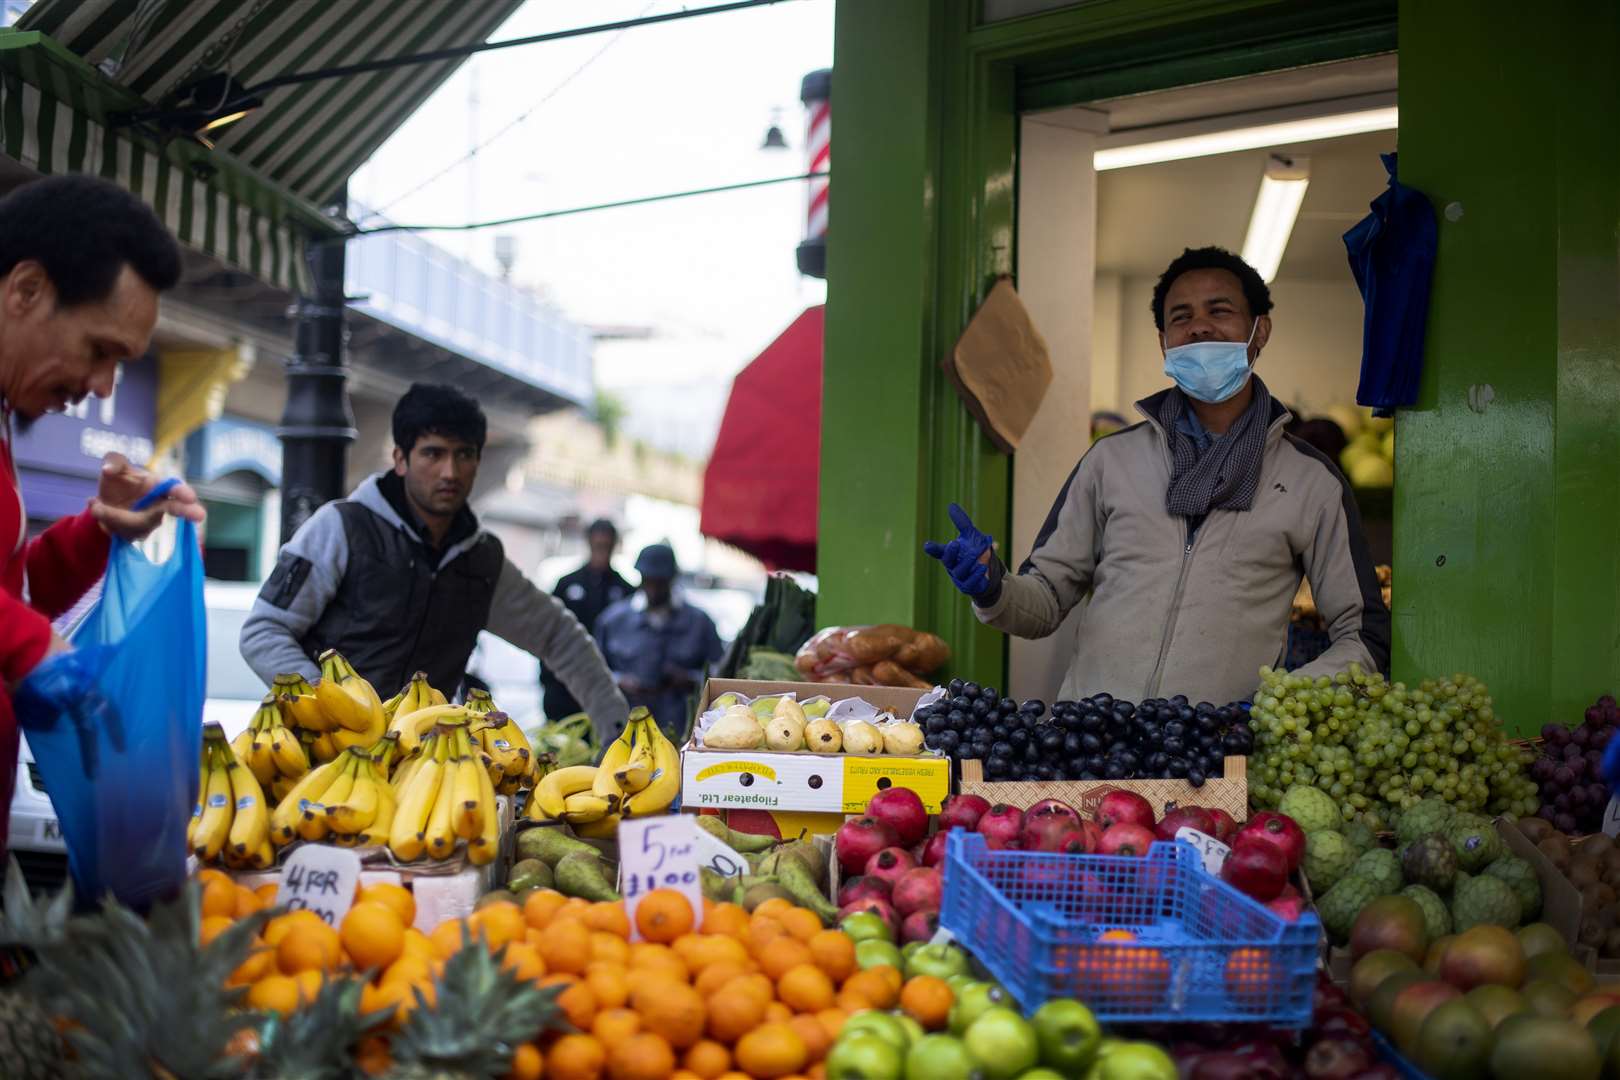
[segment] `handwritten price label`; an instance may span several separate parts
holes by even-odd
[[[700,875],[699,836],[705,835],[688,815],[671,815],[621,821],[618,832],[620,885],[631,927],[635,931],[636,909],[641,899],[656,889],[673,889],[685,895],[692,908],[695,922],[701,921],[703,908]]]
[[[290,856],[284,867],[276,903],[292,910],[310,910],[332,926],[338,925],[347,913],[352,903],[361,871],[361,860],[354,852],[330,846],[312,844],[301,847]]]
[[[1188,827],[1181,827],[1175,835],[1175,840],[1186,842],[1198,850],[1208,873],[1218,876],[1231,849],[1226,845],[1205,833]]]
[[[702,829],[695,829],[696,851],[700,866],[708,869],[724,877],[739,877],[748,872],[749,867],[744,857],[726,844]]]
[[[1611,799],[1606,809],[1602,824],[1602,832],[1611,837],[1620,836],[1620,795]]]

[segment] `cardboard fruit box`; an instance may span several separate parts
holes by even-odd
[[[819,813],[860,813],[875,792],[897,784],[918,793],[929,813],[937,813],[950,791],[950,759],[934,754],[865,756],[763,750],[710,750],[695,746],[695,737],[681,750],[682,770],[681,806],[688,810],[731,808]],[[721,695],[732,692],[749,698],[793,693],[800,702],[819,695],[836,701],[857,697],[900,719],[908,719],[924,692],[916,690],[852,685],[711,679],[706,683],[698,709],[699,716]]]
[[[1226,810],[1238,822],[1246,820],[1248,813],[1246,771],[1247,758],[1240,756],[1229,756],[1224,759],[1222,778],[1210,778],[1198,789],[1183,780],[1119,780],[1039,782],[1027,781],[992,782],[985,780],[982,761],[970,759],[961,762],[960,793],[979,795],[994,804],[1004,804],[1025,809],[1044,799],[1060,799],[1088,818],[1094,817],[1099,802],[1109,793],[1119,790],[1136,793],[1147,799],[1159,816],[1182,805]]]

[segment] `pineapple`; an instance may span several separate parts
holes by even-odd
[[[271,1015],[260,1033],[260,1048],[252,1075],[277,1080],[346,1080],[354,1074],[351,1058],[354,1045],[364,1033],[389,1019],[391,1011],[364,1016],[358,1012],[363,983],[355,979],[335,978],[326,981],[314,1001],[284,1017]]]
[[[30,991],[25,974],[0,992],[0,1063],[11,1080],[55,1080],[65,1075],[65,1046],[50,1017]],[[15,857],[9,860],[3,891],[0,895],[4,913],[0,915],[0,945],[58,942],[74,905],[71,879],[63,890],[44,905],[35,905]]]
[[[493,1080],[506,1074],[515,1047],[550,1029],[567,1027],[554,1001],[561,987],[541,989],[501,967],[502,956],[493,955],[485,948],[472,944],[459,950],[447,962],[435,986],[436,1006],[429,1008],[418,991],[418,1004],[401,1030],[392,1038],[390,1048],[395,1063],[386,1080]]]

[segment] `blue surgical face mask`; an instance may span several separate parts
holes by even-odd
[[[1213,404],[1227,401],[1241,391],[1251,373],[1248,352],[1258,326],[1257,318],[1247,342],[1200,341],[1165,349],[1164,373],[1187,395],[1200,401]]]

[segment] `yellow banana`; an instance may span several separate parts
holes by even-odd
[[[497,711],[491,696],[487,690],[474,688],[467,693],[465,705],[469,711],[475,715],[482,715]]]
[[[487,808],[482,801],[482,790],[478,777],[481,772],[487,782],[488,778],[477,758],[473,755],[466,730],[462,727],[455,737],[460,755],[456,762],[454,785],[451,801],[452,829],[457,837],[471,841],[482,833],[486,816],[494,812],[493,799]]]
[[[437,689],[429,687],[429,697],[432,704],[436,706],[443,706],[449,703],[447,697]]]
[[[436,803],[444,771],[444,760],[438,752],[442,747],[442,740],[436,740],[431,753],[424,755],[420,765],[407,786],[398,790],[396,810],[388,836],[388,845],[397,859],[407,862],[420,858],[425,850],[425,831],[429,817]]]
[[[647,730],[649,725],[657,727],[645,708],[638,708],[631,715],[627,730],[633,729],[632,748],[629,758],[614,774],[614,781],[618,788],[627,795],[639,792],[647,786],[657,766],[654,754],[655,736]]]
[[[621,815],[616,812],[606,815],[592,822],[587,822],[571,826],[577,836],[584,839],[613,839],[616,835],[619,824],[622,819]]]
[[[297,779],[279,775],[272,783],[268,795],[278,807],[297,783]]]
[[[335,745],[331,733],[322,733],[314,738],[311,743],[311,753],[314,760],[323,763],[335,760],[341,749]]]
[[[247,858],[247,865],[250,869],[257,870],[269,869],[275,862],[274,848],[267,837],[260,844]]]
[[[208,762],[208,749],[206,743],[199,757],[199,777],[193,813],[187,827],[187,850],[192,848],[192,837],[197,825],[201,818],[205,807],[209,775]]]
[[[323,656],[323,677],[314,687],[316,699],[324,713],[331,718],[342,728],[352,732],[364,732],[375,726],[374,720],[381,720],[382,726],[386,726],[386,720],[382,720],[381,703],[365,681],[357,676],[345,679],[334,665],[326,663],[326,658],[334,654],[328,653]]]
[[[469,715],[463,706],[439,705],[431,706],[408,713],[398,713],[387,729],[399,735],[400,746],[403,751],[410,751],[418,745],[423,737],[435,724],[453,720],[466,720]]]
[[[625,817],[641,817],[659,814],[668,809],[680,792],[681,774],[679,751],[653,720],[643,726],[652,744],[655,767],[647,785],[640,791],[627,797],[621,811]]]
[[[305,798],[302,802],[302,808],[294,826],[298,835],[307,840],[319,840],[325,838],[330,831],[327,822],[326,807],[332,803],[344,801],[352,789],[355,777],[354,768],[354,759],[347,754],[336,759],[339,764],[338,773],[319,800]]]
[[[377,771],[379,778],[386,782],[390,777],[399,748],[397,735],[386,732],[371,750],[369,755]]]
[[[319,733],[331,730],[335,722],[322,711],[315,697],[314,689],[301,675],[287,674],[275,676],[272,689],[285,724],[290,727],[298,727]]]
[[[233,760],[226,763],[233,804],[233,817],[228,839],[230,850],[240,859],[246,859],[259,850],[260,844],[268,841],[268,809],[261,785],[246,764]]]
[[[270,755],[276,771],[282,777],[295,780],[307,773],[310,767],[309,759],[303,745],[293,731],[279,722],[270,730]]]
[[[293,785],[291,789],[279,800],[270,820],[272,840],[279,845],[289,844],[297,837],[296,824],[302,817],[305,807],[320,799],[335,781],[341,772],[344,764],[341,760],[334,760],[313,769]]]
[[[457,838],[452,826],[452,800],[455,794],[455,768],[453,762],[443,765],[443,776],[423,837],[429,857],[439,860],[448,858],[454,849]],[[453,740],[445,739],[446,751]]]
[[[253,754],[253,742],[256,732],[255,727],[256,719],[230,742],[230,748],[234,757],[240,761],[249,761]]]
[[[616,811],[621,800],[615,796],[602,797],[591,792],[579,792],[565,798],[562,818],[570,824],[585,824],[596,821]]]
[[[481,767],[474,770],[479,787],[479,799],[484,809],[480,832],[468,841],[467,856],[472,865],[485,865],[495,860],[500,850],[500,815],[493,784],[488,772]]]
[[[410,714],[428,706],[430,701],[425,673],[419,671],[413,675],[399,695],[397,695],[392,708],[384,707],[390,724],[396,717]]]
[[[353,750],[346,752],[354,757],[355,780],[346,797],[326,804],[327,826],[335,833],[353,835],[362,831],[375,820],[381,800],[377,776],[369,758]]]
[[[622,799],[624,793],[614,775],[625,767],[635,746],[639,724],[627,723],[620,736],[608,745],[597,768],[597,773],[592,786],[592,792],[602,798],[617,797]]]
[[[193,834],[193,852],[204,862],[216,859],[228,840],[233,811],[228,770],[216,749],[207,746],[209,765],[203,813],[197,822]]]
[[[397,808],[395,796],[391,787],[386,782],[378,784],[378,806],[376,814],[372,822],[353,838],[359,846],[369,847],[386,845]]]
[[[530,801],[530,816],[540,820],[561,818],[566,796],[591,789],[598,771],[594,766],[580,765],[555,770],[547,775],[535,789]]]

